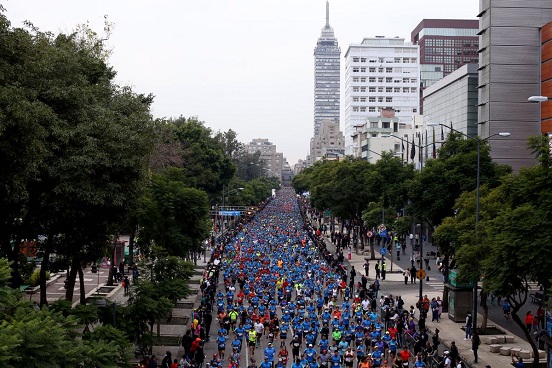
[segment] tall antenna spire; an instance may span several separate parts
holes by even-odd
[[[329,28],[330,27],[329,22],[329,0],[327,0],[326,3],[326,28]]]

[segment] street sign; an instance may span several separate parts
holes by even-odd
[[[385,248],[380,248],[380,253],[382,256],[386,254],[387,253],[387,249]]]
[[[239,216],[241,215],[241,211],[220,211],[218,212],[219,216]]]
[[[420,280],[424,280],[427,275],[426,271],[422,269],[421,269],[416,272],[417,279],[418,278]]]
[[[386,238],[387,236],[387,230],[380,230],[380,235],[382,238]]]
[[[370,238],[374,236],[372,235],[374,235],[372,231],[368,231],[367,234],[367,236]]]

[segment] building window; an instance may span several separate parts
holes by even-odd
[[[376,102],[376,98],[374,97],[369,97],[369,102]]]
[[[362,107],[364,106],[360,107],[360,112],[366,112],[366,107]]]
[[[394,90],[395,93],[400,93],[401,92],[401,88],[399,87],[395,87]]]
[[[353,92],[359,92],[359,87],[353,87]]]
[[[392,97],[386,97],[385,102],[392,102]]]
[[[375,112],[375,107],[369,107],[369,110],[367,111],[371,112]]]
[[[353,82],[359,82],[359,78],[357,77],[353,77]]]
[[[383,102],[383,97],[378,97],[378,102],[381,103]]]
[[[353,72],[355,73],[359,72],[359,68],[358,67],[354,67],[356,68],[353,68]]]
[[[383,77],[379,77],[378,79],[378,83],[383,83]]]
[[[387,93],[391,93],[392,91],[392,87],[386,87],[385,92]]]
[[[369,92],[376,92],[376,91],[375,87],[369,87]]]
[[[393,69],[391,68],[385,68],[385,72],[388,73],[392,73],[393,71]]]
[[[353,62],[359,62],[359,58],[358,57],[354,57],[356,58],[353,58]]]
[[[360,100],[360,102],[366,102],[366,97],[361,97]]]
[[[366,62],[366,58],[361,58],[361,62],[365,63]]]
[[[389,77],[387,77],[386,79],[385,77],[385,82],[388,83],[392,83],[392,81],[393,79]]]
[[[384,72],[384,68],[378,68],[378,72],[381,73],[383,73]]]
[[[359,70],[362,72],[366,72],[366,68],[364,67],[363,67]]]
[[[356,106],[353,107],[353,112],[358,112],[359,110],[360,109]]]
[[[378,128],[378,122],[370,122],[370,128]]]
[[[366,92],[366,87],[361,87],[360,90],[360,92]]]
[[[390,122],[386,121],[382,121],[382,128],[389,129],[390,127]]]
[[[359,102],[359,98],[357,97],[353,97],[353,102]]]
[[[369,80],[370,83],[375,83],[376,79],[375,77],[370,77]]]
[[[365,77],[361,77],[360,81],[362,82],[366,82],[366,78]]]
[[[376,72],[376,68],[371,67],[370,69],[369,67],[369,72],[371,73],[375,73]]]

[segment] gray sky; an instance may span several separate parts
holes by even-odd
[[[88,21],[95,31],[102,33],[104,14],[115,26],[110,42],[113,52],[110,62],[118,73],[117,82],[134,88],[136,92],[154,94],[153,115],[159,117],[196,116],[214,131],[233,129],[241,142],[247,143],[253,138],[269,138],[292,165],[307,155],[313,131],[313,50],[325,21],[325,0],[94,0],[0,0],[12,25],[19,27],[25,19],[44,31],[67,32]],[[385,0],[330,0],[330,21],[344,56],[350,43],[360,43],[363,38],[377,35],[403,37],[409,42],[411,32],[422,19],[437,18],[477,19],[479,0]]]

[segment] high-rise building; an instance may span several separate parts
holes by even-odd
[[[540,95],[551,97],[552,95],[552,22],[550,22],[541,28],[541,40],[542,44],[541,51],[541,91]],[[541,105],[540,113],[541,121],[541,133],[547,135],[552,142],[552,101],[544,101]],[[552,154],[552,147],[550,147],[551,152]]]
[[[380,116],[380,109],[394,110],[394,115],[400,123],[410,124],[413,116],[418,114],[419,108],[419,47],[405,42],[404,38],[389,38],[381,36],[371,38],[365,38],[361,44],[354,44],[350,45],[345,55],[344,132],[345,140],[345,155],[352,155],[355,150],[353,138],[357,133],[357,127],[362,126],[366,123],[368,117]],[[374,131],[372,137],[378,133]]]
[[[479,43],[477,34],[479,26],[478,20],[446,19],[423,19],[411,33],[411,42],[420,46],[420,99],[424,89],[466,64],[478,62],[478,47]],[[420,111],[423,112],[423,100],[420,101]]]
[[[276,177],[282,182],[282,172],[284,164],[284,159],[283,154],[276,151],[276,145],[271,142],[267,139],[262,139],[258,138],[253,140],[244,146],[247,153],[252,154],[256,152],[260,152],[260,158],[266,163],[266,172],[257,171],[256,176],[261,177],[261,176]]]
[[[318,131],[311,140],[310,145],[310,165],[319,160],[325,158],[338,158],[344,156],[344,138],[339,126],[338,122],[327,120],[323,120],[321,123]]]
[[[330,120],[339,123],[340,109],[340,57],[341,51],[333,30],[329,23],[329,3],[327,0],[326,5],[326,23],[322,30],[314,51],[314,62],[315,66],[314,79],[314,134],[318,132],[322,120]]]
[[[540,111],[538,104],[527,103],[527,98],[533,95],[540,95],[541,79],[540,67],[541,63],[541,45],[540,28],[552,20],[552,1],[503,0],[488,0],[480,2],[479,83],[478,119],[479,137],[485,138],[500,132],[512,133],[508,138],[490,138],[491,156],[496,162],[510,165],[516,171],[523,167],[531,166],[537,163],[531,150],[527,146],[528,137],[541,134]]]
[[[474,137],[478,135],[477,118],[478,80],[478,64],[474,64],[470,63],[463,66],[448,75],[423,91],[424,100],[424,121],[427,123],[436,123],[445,124],[469,136]]]

